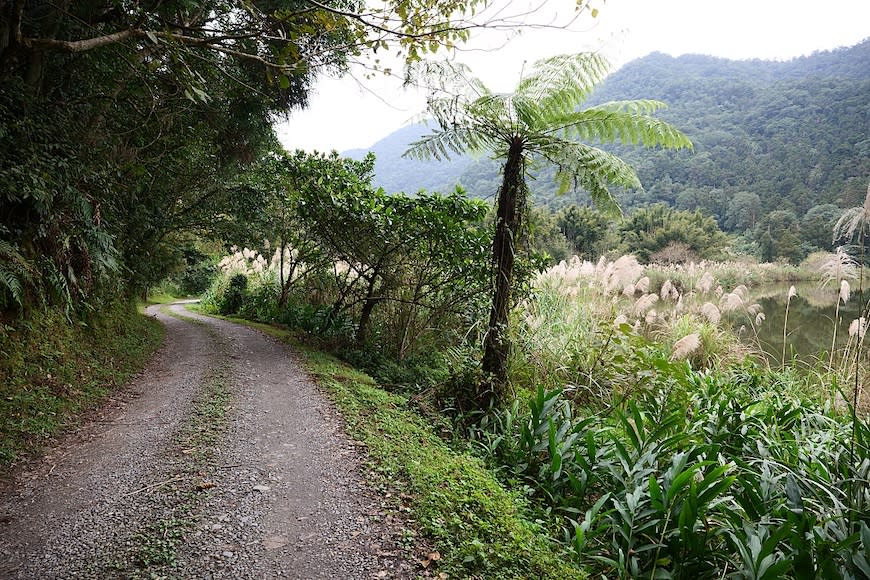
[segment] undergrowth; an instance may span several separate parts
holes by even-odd
[[[138,314],[132,304],[117,302],[87,316],[66,318],[58,309],[35,312],[25,320],[0,325],[0,465],[10,464],[20,457],[36,451],[50,438],[75,421],[81,413],[96,406],[101,399],[136,373],[159,345],[163,335],[162,326],[154,319]]]
[[[818,396],[809,399],[807,386],[798,383],[816,378],[766,370],[748,363],[725,371],[694,371],[686,361],[674,361],[663,348],[650,345],[631,364],[650,371],[646,383],[626,396],[577,405],[570,389],[537,389],[528,400],[482,418],[470,434],[480,453],[510,487],[523,489],[552,533],[593,576],[611,578],[866,578],[870,576],[870,434],[867,423]]]

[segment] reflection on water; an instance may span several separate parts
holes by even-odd
[[[788,324],[786,340],[786,359],[794,357],[805,362],[812,362],[818,359],[828,360],[834,331],[834,324],[839,287],[833,284],[821,288],[817,283],[796,283],[797,295],[792,298],[788,310]],[[752,290],[752,301],[757,302],[763,307],[766,319],[758,328],[758,341],[772,362],[781,362],[783,346],[783,326],[785,322],[787,296],[790,284],[759,287]],[[849,324],[858,316],[860,297],[856,289],[848,303],[840,305],[836,349],[841,349],[847,344]],[[744,340],[755,347],[755,337],[750,331],[741,333]],[[731,319],[736,328],[747,322],[738,318]],[[865,292],[865,302],[870,296],[870,292]]]

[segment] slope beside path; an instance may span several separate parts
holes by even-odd
[[[172,305],[168,314],[153,306],[148,310],[166,325],[166,342],[144,372],[102,410],[101,415],[61,441],[42,458],[19,469],[0,493],[0,578],[118,578],[160,576],[183,578],[412,578],[414,568],[403,556],[401,522],[384,512],[381,498],[366,486],[362,473],[363,456],[343,432],[339,416],[301,368],[292,350],[264,335],[237,324],[189,313],[182,305]]]

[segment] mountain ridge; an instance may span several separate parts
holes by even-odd
[[[685,131],[697,145],[693,154],[609,147],[635,166],[646,188],[641,192],[616,192],[625,209],[660,202],[682,209],[701,209],[724,224],[729,202],[737,192],[752,191],[763,198],[765,213],[784,208],[800,213],[817,204],[860,205],[870,169],[870,38],[854,46],[819,52],[786,61],[734,60],[702,55],[671,56],[658,52],[633,60],[609,75],[590,97],[587,106],[611,100],[646,98],[665,101],[670,106],[659,116]],[[428,130],[421,124],[403,127],[367,148],[344,152],[357,159],[372,150],[377,157],[375,184],[389,191],[451,190],[459,183],[472,195],[485,198],[494,194],[498,186],[499,163],[486,158],[459,157],[448,163],[414,161],[400,158],[407,146]],[[559,198],[554,197],[555,186],[545,170],[532,181],[532,192],[537,202],[557,207],[574,202],[588,203],[588,197],[582,191]]]

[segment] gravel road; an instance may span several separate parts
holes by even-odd
[[[263,334],[243,326],[194,314],[178,304],[169,307],[173,317],[153,306],[148,311],[166,325],[166,342],[144,372],[81,428],[61,440],[43,457],[21,466],[0,489],[0,578],[244,578],[353,579],[413,577],[422,570],[413,560],[413,534],[384,507],[383,498],[366,486],[360,450],[344,434],[338,414],[302,369],[293,351]]]

